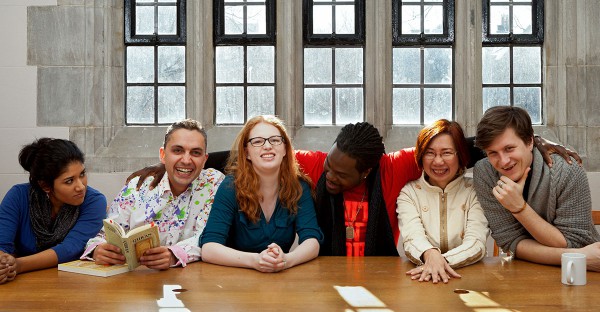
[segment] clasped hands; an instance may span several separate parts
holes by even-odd
[[[15,257],[9,254],[0,251],[0,284],[5,284],[3,283],[9,282],[15,279],[17,274],[17,262]]]
[[[170,249],[165,246],[160,246],[146,250],[139,260],[141,264],[153,269],[162,270],[167,269],[177,263],[177,259],[171,251]],[[108,243],[104,243],[99,245],[94,249],[93,258],[96,264],[104,265],[123,264],[126,262],[126,258],[121,252],[120,248]]]
[[[424,264],[406,272],[406,275],[410,276],[412,280],[417,280],[420,282],[427,282],[431,281],[435,284],[441,281],[447,283],[452,278],[462,278],[459,274],[454,271],[438,249],[433,248],[423,252]]]
[[[287,263],[286,254],[282,250],[276,243],[272,243],[267,246],[267,248],[259,254],[257,254],[257,259],[255,269],[261,272],[272,273],[279,272],[287,268]]]

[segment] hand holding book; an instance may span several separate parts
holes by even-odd
[[[177,263],[177,259],[168,247],[163,246],[159,246],[154,248],[148,249],[140,259],[140,264],[147,266],[149,268],[156,269],[160,270],[167,269]]]
[[[166,247],[160,247],[160,240],[157,228],[154,223],[147,224],[136,228],[126,233],[122,227],[111,219],[104,219],[104,230],[107,242],[96,247],[93,254],[96,264],[120,264],[127,263],[131,271],[140,265],[146,265],[151,268],[157,268],[154,263],[145,263],[147,259],[139,260],[144,257],[149,257],[152,262],[157,255],[165,252],[169,252]]]
[[[125,256],[121,252],[120,248],[109,243],[104,243],[97,246],[94,250],[92,258],[93,258],[96,264],[101,265],[110,265],[125,264],[126,260]]]

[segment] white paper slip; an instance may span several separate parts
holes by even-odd
[[[340,295],[347,303],[353,307],[358,308],[372,307],[385,308],[386,306],[382,301],[365,288],[361,286],[334,286]]]

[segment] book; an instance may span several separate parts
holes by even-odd
[[[103,277],[107,277],[127,272],[129,272],[129,268],[127,264],[117,265],[100,265],[96,264],[92,261],[82,260],[76,260],[71,262],[61,263],[58,266],[58,270],[68,272],[84,274],[98,276]]]
[[[160,246],[160,241],[158,229],[154,222],[135,228],[126,233],[122,226],[110,219],[104,219],[104,229],[106,241],[120,248],[122,253],[126,258],[126,262],[130,270],[133,270],[140,265],[139,260],[145,251],[151,248]]]

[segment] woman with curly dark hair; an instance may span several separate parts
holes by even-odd
[[[29,172],[29,183],[17,184],[10,189],[0,204],[0,265],[0,284],[12,280],[20,273],[56,266],[57,264],[77,259],[83,250],[87,241],[101,229],[103,219],[106,215],[106,200],[104,195],[88,186],[83,153],[73,142],[61,139],[42,138],[24,146],[19,155],[19,162],[24,169]]]

